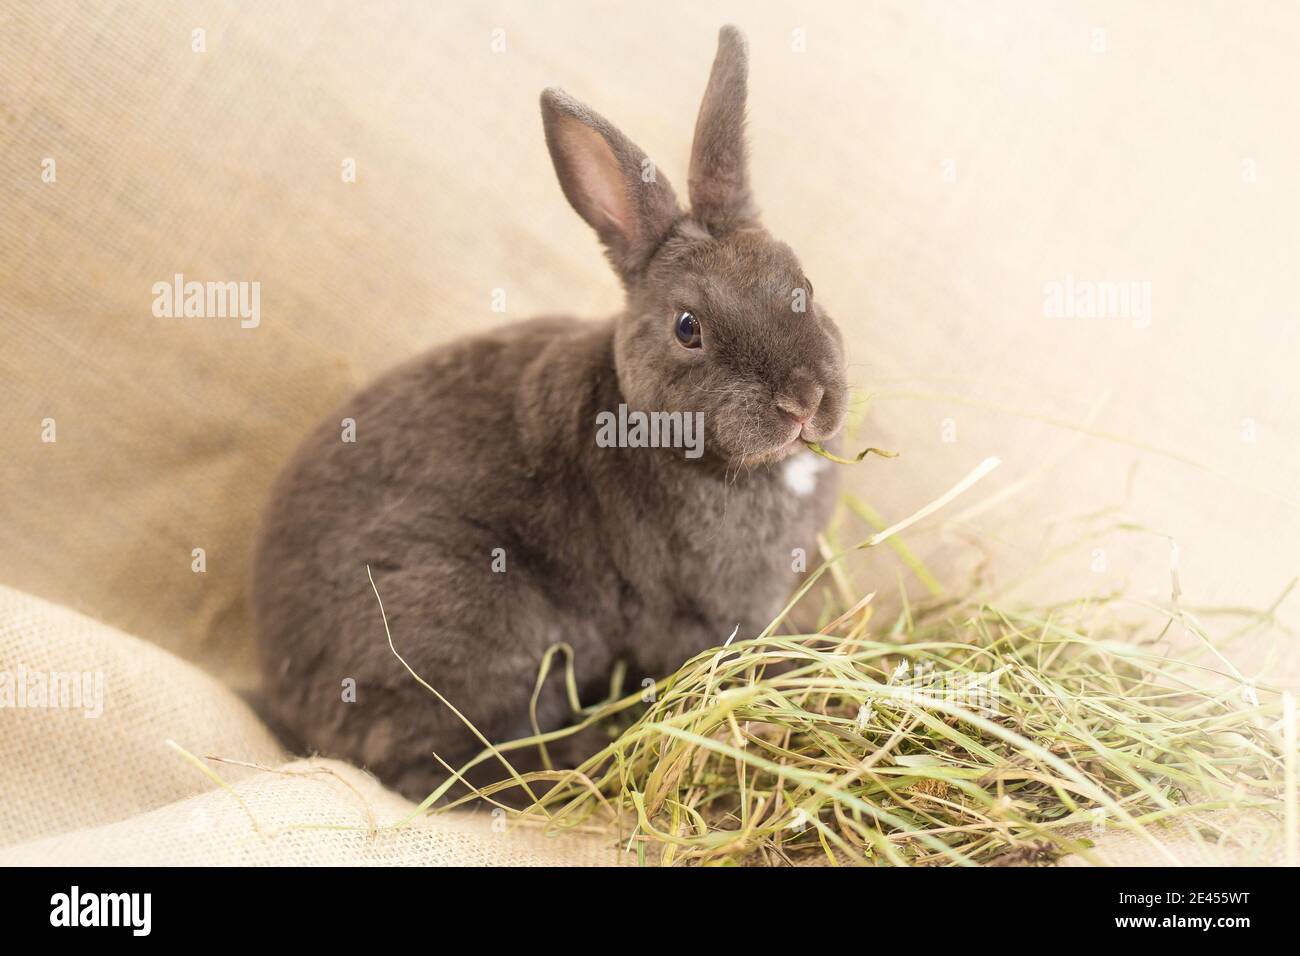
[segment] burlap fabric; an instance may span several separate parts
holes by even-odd
[[[487,817],[444,820],[379,840],[309,831],[224,844],[243,811],[162,742],[275,766],[286,757],[233,693],[255,684],[244,595],[250,542],[269,483],[298,438],[348,391],[386,365],[456,336],[546,311],[598,316],[617,308],[618,290],[592,238],[561,197],[542,144],[536,94],[559,84],[624,127],[683,192],[690,133],[720,23],[736,21],[751,39],[754,184],[769,225],[799,252],[822,300],[844,327],[855,385],[874,392],[863,435],[903,456],[856,469],[854,488],[887,517],[907,515],[989,454],[1006,463],[941,522],[917,528],[908,541],[954,588],[978,565],[1002,583],[1042,570],[1022,594],[1126,593],[1161,601],[1170,593],[1170,538],[1177,542],[1184,600],[1195,605],[1267,606],[1300,569],[1300,409],[1295,261],[1300,250],[1300,128],[1293,122],[1295,5],[1178,4],[680,3],[613,13],[607,4],[458,3],[94,4],[18,0],[0,12],[0,436],[0,583],[83,613],[92,621],[4,591],[0,668],[45,661],[110,675],[103,716],[0,710],[0,821],[8,859],[371,861],[606,859],[605,851],[496,835]],[[266,821],[357,818],[358,797],[329,774],[290,777],[226,768],[233,784]],[[155,317],[153,285],[186,279],[261,283],[260,322]],[[1056,314],[1049,291],[1088,282],[1136,283],[1151,296],[1144,316]],[[1278,629],[1233,651],[1239,668],[1294,683],[1296,645]],[[1109,532],[1046,567],[1041,557],[1079,533],[1083,514]],[[888,591],[898,569],[884,552],[860,560],[859,579]],[[392,796],[338,767],[383,817],[401,813]],[[1277,612],[1294,623],[1294,595]]]
[[[87,671],[102,676],[103,698],[98,706],[83,698],[81,707],[25,706],[0,710],[0,864],[163,865],[301,864],[502,865],[613,865],[625,860],[614,839],[571,834],[553,838],[485,811],[446,814],[405,824],[414,806],[353,766],[321,759],[290,761],[256,716],[225,686],[169,653],[81,615],[0,586],[0,670],[43,674]],[[256,766],[208,763],[230,789],[217,786],[168,741],[197,757],[213,754]]]

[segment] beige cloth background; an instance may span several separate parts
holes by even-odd
[[[0,718],[0,865],[339,865],[611,865],[626,860],[609,839],[576,834],[553,838],[482,811],[447,814],[397,827],[413,806],[355,767],[328,760],[291,761],[245,704],[217,681],[171,655],[82,615],[0,586],[0,669],[22,661],[30,671],[91,671],[104,674],[103,713],[89,718],[77,709],[5,709]],[[217,764],[211,766],[238,796],[214,785],[165,742],[170,738],[193,754],[228,756],[272,770]]]
[[[542,142],[536,94],[558,84],[620,124],[682,188],[690,135],[720,23],[739,23],[752,45],[751,128],[756,190],[771,229],[792,244],[848,338],[853,381],[872,399],[862,434],[903,456],[854,471],[855,488],[887,517],[903,517],[991,453],[1006,463],[942,521],[916,529],[909,542],[954,586],[981,560],[996,584],[1014,581],[1084,527],[1115,528],[1058,560],[1023,593],[1126,593],[1168,599],[1170,537],[1177,541],[1184,600],[1195,605],[1267,606],[1300,571],[1300,298],[1294,264],[1300,251],[1300,125],[1293,121],[1300,11],[1291,3],[1172,3],[666,3],[643,9],[591,3],[79,3],[17,1],[0,10],[0,435],[0,583],[5,583],[0,668],[48,659],[109,673],[111,706],[102,719],[0,712],[0,837],[10,859],[195,859],[169,837],[141,850],[140,833],[178,833],[195,805],[218,822],[239,807],[161,744],[164,739],[261,763],[285,756],[228,689],[254,686],[243,586],[256,519],[273,476],[304,431],[364,379],[423,347],[540,312],[608,315],[620,299],[592,236],[562,200]],[[429,841],[468,860],[544,858],[557,846],[494,857],[487,820],[466,817],[383,847],[303,830],[248,851],[196,844],[218,861],[259,860],[414,860]],[[262,324],[153,318],[151,286],[180,272],[190,279],[261,282]],[[1066,279],[1150,282],[1151,323],[1044,317],[1044,285]],[[356,813],[357,796],[333,779],[232,774],[238,788],[267,811],[309,788],[323,815]],[[1283,628],[1234,652],[1238,667],[1295,686],[1296,643]],[[883,552],[860,562],[860,581],[889,588],[897,569]],[[374,803],[397,814],[393,798],[359,777]],[[206,549],[207,573],[191,572],[192,548]],[[1278,617],[1294,624],[1300,596],[1290,596]],[[56,420],[57,442],[41,442],[43,419]],[[75,608],[91,622],[15,592]],[[341,179],[344,160],[356,160],[356,183]],[[494,290],[505,290],[506,313],[492,312]]]

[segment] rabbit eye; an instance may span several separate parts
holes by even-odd
[[[678,313],[674,326],[677,339],[686,348],[695,349],[701,347],[701,328],[699,320],[689,311],[683,311]]]

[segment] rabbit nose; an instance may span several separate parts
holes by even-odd
[[[825,391],[822,386],[810,384],[799,390],[799,395],[795,396],[783,396],[777,399],[777,407],[794,419],[799,425],[804,425],[811,421],[819,409]]]

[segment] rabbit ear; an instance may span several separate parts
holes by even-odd
[[[719,31],[718,49],[695,127],[689,175],[689,193],[693,215],[707,226],[722,230],[757,216],[750,193],[745,126],[748,60],[744,37],[736,27],[728,25]]]
[[[681,213],[672,187],[640,149],[601,116],[556,88],[543,91],[541,104],[546,140],[562,189],[574,209],[597,232],[624,284],[628,284],[666,237]]]

